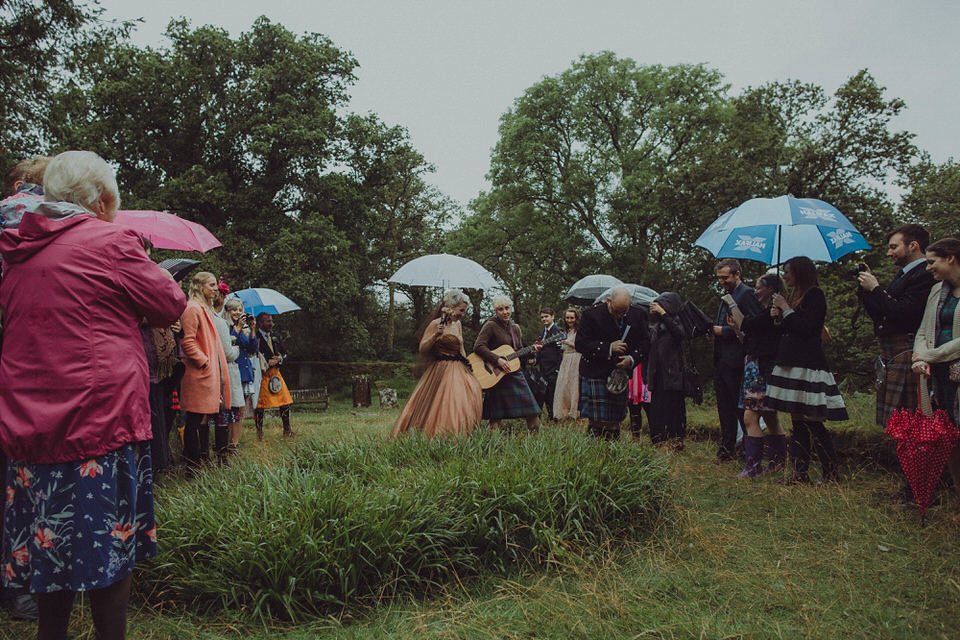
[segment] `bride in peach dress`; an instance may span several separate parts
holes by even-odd
[[[463,344],[460,320],[467,309],[468,299],[462,291],[453,288],[446,292],[423,332],[420,344],[420,362],[417,368],[427,367],[393,427],[391,437],[416,429],[429,437],[448,435],[469,435],[482,417],[482,391],[467,362]]]

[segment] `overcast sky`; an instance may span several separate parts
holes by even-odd
[[[909,108],[894,122],[894,129],[914,132],[916,145],[930,152],[937,163],[959,156],[960,52],[956,30],[960,22],[960,2],[953,0],[793,0],[789,3],[776,0],[595,0],[579,2],[560,0],[333,0],[155,0],[151,2],[100,0],[110,19],[144,18],[133,39],[139,45],[165,46],[162,35],[171,18],[186,17],[194,27],[212,23],[237,36],[262,15],[296,33],[315,32],[328,36],[338,48],[352,52],[359,62],[350,111],[377,114],[384,123],[406,127],[414,147],[438,168],[430,181],[464,205],[489,186],[485,177],[501,114],[533,83],[566,70],[580,54],[608,50],[642,64],[704,63],[724,74],[732,93],[771,81],[793,79],[815,83],[831,93],[861,69],[867,68],[889,97],[901,97]]]

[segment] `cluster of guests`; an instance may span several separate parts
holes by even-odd
[[[828,485],[839,481],[837,454],[827,422],[849,420],[848,412],[825,355],[827,303],[812,260],[798,255],[782,264],[782,273],[767,273],[751,288],[742,281],[739,261],[722,259],[716,265],[717,281],[723,293],[713,331],[715,384],[721,439],[714,463],[743,460],[738,477],[747,478],[787,471],[788,450],[793,469],[780,480],[784,484],[811,484],[810,467],[815,453],[820,463],[819,485]],[[680,296],[670,291],[660,295],[645,308],[632,305],[628,290],[619,287],[604,301],[584,311],[565,310],[562,330],[554,324],[554,310],[541,308],[543,328],[528,358],[538,359],[547,384],[545,398],[549,419],[585,419],[590,436],[617,438],[628,410],[635,435],[640,431],[641,411],[647,412],[652,442],[682,451],[686,428],[684,338]],[[882,287],[866,265],[860,267],[857,293],[875,325],[885,374],[878,382],[877,423],[884,427],[893,409],[917,407],[917,375],[932,376],[933,400],[958,421],[957,381],[950,379],[950,364],[960,359],[960,240],[949,238],[930,244],[929,234],[917,225],[906,225],[887,234],[888,256],[901,270],[889,287]],[[467,297],[458,290],[449,290],[424,328],[420,345],[421,368],[427,371],[395,424],[393,436],[416,429],[430,435],[470,433],[482,419],[498,430],[503,420],[524,418],[531,433],[539,428],[542,407],[522,373],[508,360],[524,348],[520,327],[512,321],[512,303],[505,295],[493,298],[493,315],[483,326],[472,349],[486,370],[500,373],[502,379],[484,392],[476,382],[463,343],[460,319],[467,310]],[[955,450],[947,466],[960,479],[960,452]],[[790,415],[790,435],[781,425],[780,414]],[[546,344],[559,333],[559,345]]]
[[[131,229],[113,223],[121,199],[111,166],[93,152],[69,151],[52,158],[35,158],[17,164],[6,176],[7,198],[0,202],[0,253],[4,259],[0,298],[3,352],[0,361],[0,465],[5,488],[0,549],[0,599],[19,617],[39,619],[38,638],[65,638],[76,592],[88,592],[97,638],[125,638],[127,602],[135,563],[157,553],[153,500],[155,472],[171,465],[169,439],[177,408],[184,410],[183,461],[195,473],[209,457],[209,428],[214,426],[214,453],[220,461],[237,452],[245,406],[254,407],[258,436],[262,438],[264,409],[280,407],[285,435],[295,435],[290,426],[290,394],[278,370],[287,354],[272,332],[272,317],[261,313],[256,327],[237,298],[225,299],[228,289],[210,272],[193,273],[187,297],[172,275],[150,260],[151,243]]]
[[[65,638],[75,593],[87,591],[98,638],[124,638],[132,571],[137,561],[157,554],[152,471],[157,460],[167,460],[173,390],[185,415],[183,458],[193,470],[208,457],[210,423],[214,428],[214,452],[222,461],[238,450],[244,407],[254,407],[258,438],[262,438],[264,409],[280,408],[284,435],[290,435],[290,394],[278,369],[287,356],[266,313],[253,320],[210,272],[193,274],[187,297],[173,277],[151,261],[140,235],[113,223],[121,199],[112,169],[97,154],[72,150],[41,164],[24,164],[6,187],[16,198],[2,211],[0,303],[3,331],[0,365],[0,447],[5,455],[3,536],[0,571],[4,585],[37,594],[40,638]],[[752,290],[742,282],[736,260],[720,260],[715,271],[724,294],[713,329],[717,399],[722,435],[717,462],[734,459],[738,429],[744,429],[745,466],[738,476],[752,477],[785,469],[788,444],[777,415],[790,413],[793,470],[784,483],[810,483],[811,439],[822,466],[821,483],[837,482],[837,459],[826,421],[849,418],[823,351],[827,304],[812,261],[798,256],[783,264],[783,276],[764,275]],[[679,295],[664,292],[645,308],[632,305],[628,290],[617,287],[604,301],[583,311],[567,309],[560,330],[549,307],[541,310],[542,333],[529,352],[549,372],[546,395],[550,419],[584,419],[592,437],[616,438],[629,409],[636,434],[641,407],[647,407],[652,441],[681,449],[685,431],[683,330]],[[884,288],[866,267],[857,275],[861,301],[874,323],[884,370],[877,397],[877,420],[882,426],[894,409],[917,406],[916,377],[931,377],[935,403],[957,423],[960,405],[951,365],[960,359],[960,240],[948,238],[929,244],[929,235],[917,225],[906,225],[888,235],[888,255],[902,271]],[[532,433],[540,427],[541,407],[513,356],[525,347],[509,298],[499,295],[472,348],[482,367],[495,375],[496,383],[484,393],[465,351],[461,322],[469,301],[462,291],[450,289],[420,330],[419,382],[395,424],[392,435],[419,430],[429,436],[469,434],[482,419],[498,430],[504,420],[523,419]],[[960,449],[956,449],[947,464],[960,491]]]

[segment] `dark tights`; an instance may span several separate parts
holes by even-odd
[[[813,437],[813,445],[822,466],[822,477],[835,479],[837,472],[837,462],[831,434],[822,422],[794,419],[790,443],[791,455],[794,461],[794,467],[797,472],[807,473],[811,457],[811,434]]]
[[[92,617],[98,640],[124,640],[126,636],[126,624],[127,608],[132,580],[132,574],[108,587],[87,592],[90,600]],[[76,592],[70,591],[57,591],[37,595],[39,614],[37,640],[65,640]]]
[[[184,460],[188,466],[196,467],[200,465],[202,461],[208,458],[209,444],[209,428],[205,420],[205,414],[191,412],[187,411],[185,417],[183,455]]]

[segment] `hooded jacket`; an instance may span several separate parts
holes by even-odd
[[[0,305],[3,309],[3,357],[0,363],[0,445],[12,460],[45,464],[83,460],[108,453],[127,443],[151,439],[147,365],[138,323],[144,316],[152,326],[168,326],[177,320],[185,306],[185,296],[177,284],[146,256],[139,236],[132,230],[103,221],[79,206],[61,202],[41,204],[36,213],[26,212],[18,228],[0,233],[4,273],[0,291]]]
[[[684,361],[682,343],[684,335],[683,328],[678,315],[681,307],[681,298],[677,293],[665,292],[655,299],[667,314],[661,316],[651,315],[651,339],[650,354],[643,373],[651,392],[655,394],[657,390],[683,391]]]

